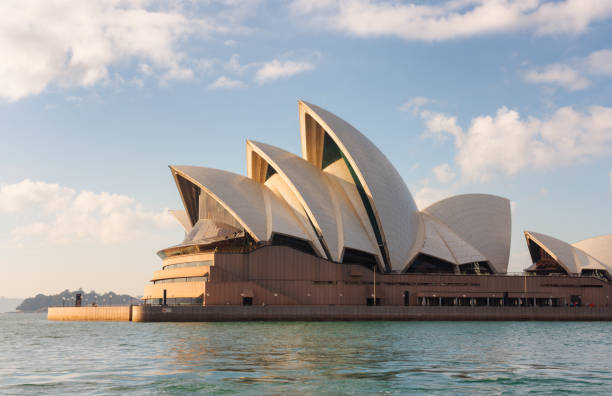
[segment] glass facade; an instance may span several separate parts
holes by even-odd
[[[153,284],[171,283],[192,282],[204,282],[208,280],[208,275],[204,275],[206,276],[190,277],[184,277],[176,278],[162,279],[153,281]]]
[[[205,191],[201,190],[199,197],[199,219],[207,219],[222,223],[227,224],[237,229],[242,230],[242,226],[222,205]]]
[[[213,264],[213,260],[208,260],[204,261],[199,261],[180,263],[174,264],[170,264],[163,267],[163,270],[166,270],[180,268],[186,268],[193,267],[208,266]]]

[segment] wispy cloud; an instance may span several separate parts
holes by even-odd
[[[235,89],[247,87],[245,83],[239,80],[234,80],[229,78],[225,76],[221,76],[207,87],[210,89]]]
[[[608,19],[612,16],[612,2],[596,0],[575,0],[557,1],[535,0],[518,1],[508,0],[448,0],[434,3],[426,2],[417,2],[401,3],[396,1],[358,0],[349,1],[337,0],[297,0],[292,3],[293,12],[303,20],[305,15],[314,27],[339,31],[361,37],[395,36],[407,40],[438,41],[491,34],[529,30],[538,35],[565,34],[579,34],[585,32],[592,22]]]
[[[417,189],[414,195],[415,202],[418,208],[422,210],[430,205],[443,199],[453,195],[453,191],[451,189],[443,188],[432,187],[427,185]]]
[[[581,90],[586,88],[590,85],[590,81],[573,68],[564,64],[552,64],[540,71],[536,70],[530,70],[525,73],[525,80],[532,83],[541,84],[553,84],[561,86],[571,91]]]
[[[604,49],[592,53],[586,58],[586,63],[588,67],[588,71],[592,74],[597,75],[612,75],[612,50],[608,49]]]
[[[526,81],[533,83],[539,84],[558,85],[572,91],[582,90],[590,86],[591,82],[587,76],[612,76],[612,50],[608,49],[596,51],[585,57],[580,57],[574,58],[565,63],[555,63],[542,67],[531,68],[524,72],[524,77]]]
[[[434,167],[432,171],[439,183],[447,184],[454,180],[457,174],[453,171],[448,163],[444,163]]]
[[[257,71],[255,77],[256,82],[261,85],[273,81],[280,79],[284,79],[313,69],[314,65],[309,62],[292,61],[292,60],[281,61],[277,59],[272,60],[272,61],[264,63]]]
[[[400,110],[404,112],[411,112],[416,115],[424,106],[432,104],[434,101],[431,99],[424,97],[419,96],[411,99],[405,103],[400,106]]]
[[[18,183],[0,185],[0,214],[19,214],[29,220],[21,224],[17,224],[10,232],[13,242],[16,243],[36,241],[55,244],[71,243],[80,240],[91,240],[103,243],[114,243],[128,241],[148,235],[173,225],[174,221],[166,209],[157,212],[146,210],[141,204],[131,197],[105,192],[77,191],[73,189],[55,184],[26,179]]]

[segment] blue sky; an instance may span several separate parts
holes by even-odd
[[[2,251],[0,295],[15,297],[79,287],[138,294],[160,262],[154,252],[182,240],[182,231],[165,212],[182,205],[167,166],[171,164],[201,165],[245,173],[245,139],[251,138],[299,153],[298,98],[331,110],[364,132],[395,164],[421,208],[449,195],[473,192],[497,194],[513,201],[513,232],[511,270],[519,270],[530,262],[521,231],[526,229],[546,233],[571,242],[612,231],[612,1],[462,0],[427,2],[391,1],[204,1],[198,2],[118,1],[7,1],[0,3],[0,247]]]

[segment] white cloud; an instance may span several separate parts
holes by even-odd
[[[302,62],[289,60],[285,61],[281,61],[277,59],[263,64],[256,72],[255,79],[258,84],[262,85],[268,82],[284,78],[287,78],[314,68],[314,64],[307,62]]]
[[[436,178],[440,183],[445,184],[449,183],[455,179],[456,174],[451,168],[449,164],[443,163],[433,168],[433,172]]]
[[[132,62],[136,62],[135,70],[145,76],[158,75],[163,85],[169,80],[190,80],[195,76],[191,66],[193,60],[181,48],[182,43],[194,35],[236,34],[246,31],[240,23],[253,8],[250,4],[227,2],[211,5],[193,6],[205,8],[199,17],[193,17],[189,7],[150,0],[116,0],[94,1],[68,0],[5,0],[0,2],[0,86],[0,99],[15,101],[31,95],[39,94],[51,85],[64,88],[81,86],[88,87],[114,79],[112,68],[131,67]]]
[[[246,70],[255,66],[255,64],[251,63],[249,63],[245,65],[241,65],[239,59],[239,55],[237,54],[233,54],[230,59],[224,66],[225,70],[226,70],[234,74],[241,74],[246,71]]]
[[[207,87],[210,89],[235,89],[247,87],[242,81],[238,80],[233,80],[225,76],[221,76]]]
[[[465,131],[458,125],[455,118],[436,113],[425,111],[421,113],[425,119],[428,130],[424,136],[453,136],[456,149],[455,161],[459,167],[463,178],[472,181],[486,181],[498,174],[512,175],[526,168],[550,168],[560,165],[583,161],[593,158],[612,154],[612,107],[592,106],[585,112],[580,112],[570,107],[559,108],[551,116],[541,119],[534,117],[523,119],[517,111],[503,107],[499,109],[494,116],[480,116],[472,119],[470,127]]]
[[[291,4],[295,14],[302,18],[307,15],[314,26],[343,32],[361,37],[393,36],[408,40],[423,40],[428,41],[445,40],[489,34],[528,30],[540,35],[559,34],[577,34],[586,31],[592,22],[609,18],[612,14],[612,2],[597,0],[576,0],[556,1],[534,0],[448,0],[432,4],[428,2],[407,4],[394,1],[358,0],[347,1],[341,0],[332,1],[320,0],[314,2],[298,0]]]
[[[422,210],[432,204],[439,201],[452,195],[451,191],[446,189],[424,186],[418,189],[414,195],[414,199],[416,203],[418,208]]]
[[[564,87],[571,91],[581,90],[586,88],[590,85],[590,81],[573,68],[564,64],[553,64],[540,71],[534,70],[530,70],[525,73],[525,79],[529,82],[540,84],[555,84]]]
[[[35,208],[47,212],[51,212],[61,210],[69,205],[75,195],[75,191],[69,188],[63,187],[57,184],[53,184],[26,179],[18,183],[14,184],[0,185],[0,213],[14,213]]]
[[[415,114],[421,110],[421,108],[434,102],[428,98],[419,96],[413,98],[407,102],[400,106],[400,111],[407,112],[411,112]]]
[[[551,64],[542,68],[538,68],[527,70],[524,74],[525,80],[532,83],[541,84],[551,84],[558,85],[571,91],[582,90],[592,85],[586,75],[598,76],[612,75],[612,50],[608,49],[603,49],[594,52],[587,56],[574,58],[566,63],[559,63]]]
[[[27,218],[36,220],[17,225],[10,232],[14,243],[37,240],[55,244],[69,243],[79,240],[92,240],[104,243],[113,243],[133,240],[171,226],[174,222],[167,209],[157,212],[147,210],[139,203],[131,197],[104,192],[98,193],[87,191],[79,191],[53,184],[26,179],[17,183],[0,186],[0,213],[27,214]]]
[[[588,67],[589,71],[593,74],[604,75],[612,75],[612,50],[608,49],[604,49],[592,53],[588,56],[586,60]]]

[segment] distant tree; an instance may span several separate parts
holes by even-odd
[[[108,292],[104,294],[99,294],[93,290],[88,293],[81,289],[73,291],[67,289],[57,294],[53,295],[36,294],[36,296],[25,299],[15,310],[25,312],[46,312],[48,307],[57,306],[73,306],[75,303],[75,297],[77,293],[82,293],[82,306],[90,305],[95,301],[98,305],[107,304],[111,304],[118,305],[138,303],[139,298],[131,296],[126,294],[120,295],[113,292]]]

